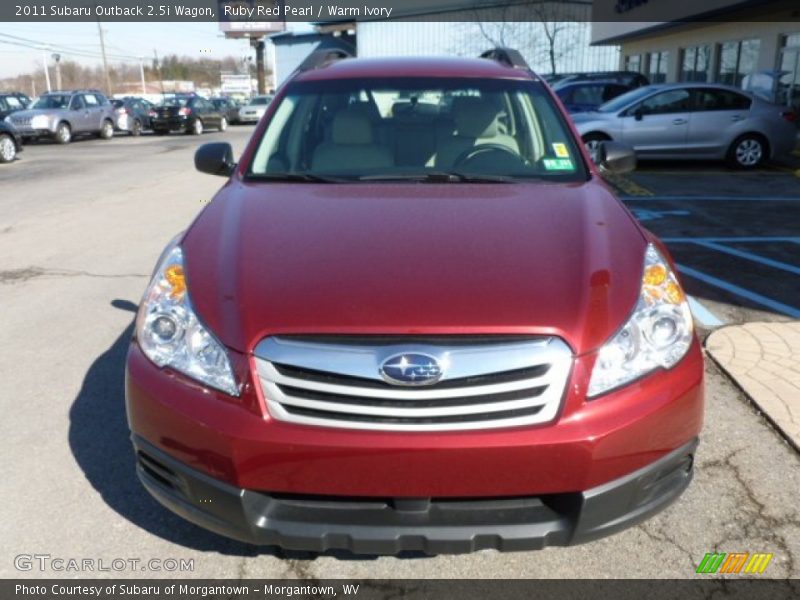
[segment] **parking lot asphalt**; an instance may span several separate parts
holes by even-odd
[[[361,577],[416,578],[617,577],[690,578],[706,551],[775,553],[764,577],[800,577],[800,514],[796,498],[800,483],[800,458],[725,377],[707,360],[707,413],[694,482],[678,502],[648,522],[608,538],[578,547],[509,554],[488,551],[466,556],[363,557],[337,553],[318,555],[246,546],[208,533],[167,512],[148,496],[136,480],[123,403],[124,357],[131,332],[133,313],[158,255],[168,240],[187,225],[224,180],[195,173],[191,159],[199,138],[178,136],[78,141],[66,147],[47,144],[28,146],[17,163],[0,167],[0,341],[0,422],[4,459],[0,512],[0,577],[59,577],[62,571],[16,571],[13,558],[21,554],[48,554],[52,557],[102,560],[186,558],[194,560],[194,571],[173,573],[133,570],[67,573],[70,577]],[[798,266],[797,243],[800,180],[788,171],[733,172],[705,164],[703,172],[646,168],[616,183],[628,190],[625,202],[649,228],[668,239],[692,296],[719,322],[787,319],[781,305],[800,310],[799,273],[774,264]],[[240,153],[252,129],[243,127],[204,136],[202,142],[228,139]],[[765,305],[760,296],[781,304]]]
[[[800,318],[800,173],[791,166],[767,166],[751,172],[734,171],[713,163],[644,163],[630,176],[610,178],[626,204],[643,224],[666,242],[679,266],[688,292],[700,303],[701,325],[711,328],[727,323]]]

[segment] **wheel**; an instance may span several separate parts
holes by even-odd
[[[140,136],[142,132],[143,127],[141,121],[137,119],[133,121],[132,127],[130,133],[133,136]]]
[[[189,133],[193,135],[202,135],[204,128],[202,121],[199,119],[195,119],[192,125]]]
[[[0,137],[0,163],[9,163],[15,160],[17,152],[15,141],[8,135],[2,134]]]
[[[744,134],[735,140],[731,146],[728,156],[728,160],[736,167],[744,169],[751,169],[761,165],[768,155],[768,149],[766,141],[763,137],[757,134]]]
[[[57,127],[54,137],[55,141],[59,144],[67,144],[71,141],[72,137],[71,127],[65,122],[61,122]]]
[[[599,160],[599,156],[600,144],[605,141],[609,141],[611,138],[603,134],[597,133],[589,133],[582,138],[585,147],[594,163],[597,164]]]
[[[224,132],[227,130],[228,126],[228,122],[226,118],[222,117],[220,121],[219,130],[220,132]]]
[[[114,132],[114,126],[112,122],[108,120],[105,120],[102,125],[100,130],[98,134],[98,137],[105,140],[109,140],[113,138]]]

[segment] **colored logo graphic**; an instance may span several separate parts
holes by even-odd
[[[707,553],[702,560],[696,569],[696,573],[703,574],[737,574],[742,573],[759,574],[764,572],[773,557],[773,553],[748,553]]]

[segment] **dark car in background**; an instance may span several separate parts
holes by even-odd
[[[15,93],[0,93],[0,121],[1,121],[14,112],[20,111],[26,109],[30,102],[30,99],[24,100],[28,97]]]
[[[14,161],[18,153],[22,151],[22,138],[12,124],[0,120],[0,163],[9,163]]]
[[[228,124],[228,118],[216,108],[211,101],[200,96],[178,94],[164,100],[161,105],[155,107],[155,114],[152,119],[152,129],[158,135],[165,135],[171,132],[178,131],[196,135],[201,135],[207,128],[215,128],[221,131],[226,131]]]
[[[229,124],[237,124],[240,122],[239,111],[240,107],[236,102],[228,98],[212,98],[211,102],[219,112],[220,112],[226,117]]]
[[[147,129],[151,129],[151,112],[155,108],[152,104],[145,100],[137,97],[127,97],[112,101],[117,116],[115,125],[117,130],[129,132],[133,136],[137,136]]]
[[[567,73],[545,76],[545,80],[553,87],[569,83],[580,81],[611,81],[625,85],[631,88],[637,88],[651,84],[647,77],[640,73],[633,71],[598,71],[596,72],[583,72]]]
[[[570,113],[575,113],[595,110],[604,103],[633,89],[627,85],[611,81],[578,81],[556,84],[553,89]]]

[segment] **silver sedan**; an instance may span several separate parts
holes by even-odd
[[[696,159],[727,160],[740,168],[754,168],[767,159],[790,153],[794,148],[798,132],[797,115],[789,108],[773,104],[731,86],[701,83],[651,85],[635,89],[600,106],[597,111],[572,115],[578,131],[594,159],[601,141],[608,140],[621,141],[634,147],[638,158],[645,159]]]

